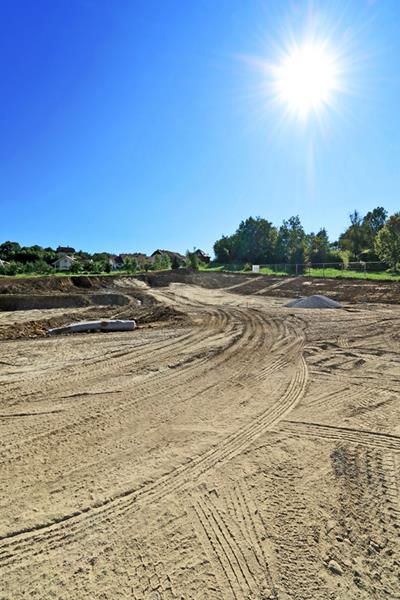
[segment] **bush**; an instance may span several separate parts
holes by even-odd
[[[340,266],[344,264],[348,264],[349,260],[348,252],[344,251],[336,250],[329,250],[326,257],[326,261],[324,262],[331,263],[336,263]]]
[[[378,233],[375,239],[375,249],[381,260],[387,263],[391,269],[395,271],[400,268],[400,212],[392,215]]]
[[[187,267],[192,269],[194,270],[198,270],[199,268],[199,259],[196,253],[187,251],[186,256],[186,263]]]
[[[18,270],[18,265],[15,261],[11,262],[5,267],[5,274],[9,276],[14,276],[17,274]]]

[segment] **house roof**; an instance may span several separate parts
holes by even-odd
[[[171,259],[175,257],[179,260],[185,260],[185,256],[177,252],[175,252],[167,250],[157,249],[151,254],[151,258],[157,255],[161,255],[163,254],[169,256]]]
[[[75,258],[67,255],[63,255],[59,257],[53,264],[55,264],[59,262],[64,259],[67,259],[72,262],[75,262],[76,260]]]

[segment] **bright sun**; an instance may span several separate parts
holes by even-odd
[[[302,120],[306,119],[312,112],[317,112],[331,103],[332,95],[338,86],[338,70],[335,58],[327,50],[322,43],[311,42],[299,47],[295,46],[284,56],[281,62],[273,68],[273,76],[276,99],[286,104],[288,110]]]

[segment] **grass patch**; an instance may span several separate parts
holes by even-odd
[[[366,272],[350,270],[334,269],[330,268],[322,269],[312,269],[307,269],[307,275],[314,277],[343,278],[360,279],[364,279],[380,281],[400,281],[400,273],[392,273],[384,271],[382,272]]]
[[[298,273],[298,276],[305,276],[321,278],[332,278],[365,279],[379,281],[400,281],[400,272],[395,273],[387,271],[374,272],[340,269],[328,267],[324,269],[320,268],[306,268],[303,273]],[[234,272],[246,274],[251,274],[251,270],[245,269],[243,264],[221,265],[213,265],[200,269],[205,271],[220,272]],[[264,275],[279,276],[296,276],[295,268],[287,265],[286,270],[282,269],[283,265],[277,265],[276,269],[268,267],[260,267],[260,273]]]

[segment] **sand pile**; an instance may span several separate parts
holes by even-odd
[[[286,305],[287,307],[298,308],[317,308],[321,309],[330,308],[341,308],[341,304],[325,296],[321,295],[314,295],[298,299],[292,301]]]

